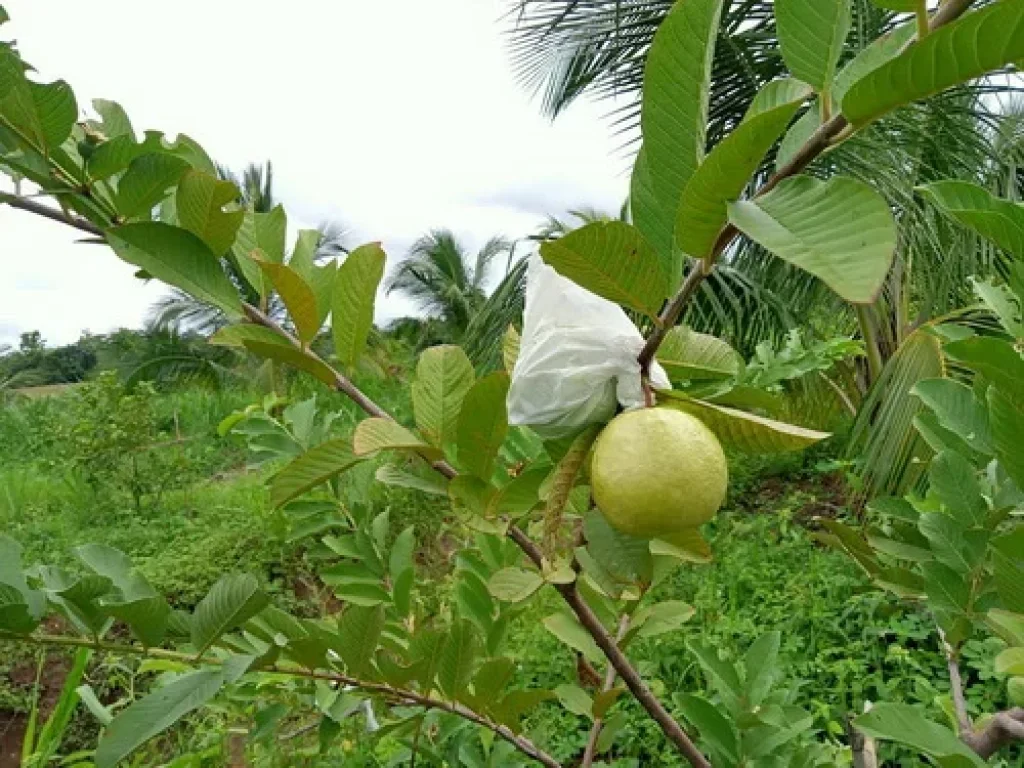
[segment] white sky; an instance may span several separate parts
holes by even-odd
[[[45,80],[64,78],[71,83],[83,108],[95,97],[114,99],[126,108],[136,128],[191,134],[218,161],[234,168],[269,158],[274,162],[276,194],[284,202],[292,225],[311,226],[326,218],[337,218],[353,231],[353,241],[383,240],[393,267],[414,239],[433,227],[451,227],[473,250],[495,234],[522,238],[546,216],[584,205],[616,212],[628,189],[627,162],[605,116],[609,104],[578,103],[552,125],[513,77],[501,16],[503,0],[296,0],[286,3],[233,0],[177,0],[173,3],[133,0],[3,0],[12,21],[0,30],[0,36],[17,38],[21,52]],[[19,332],[38,329],[50,345],[73,341],[84,328],[96,333],[140,324],[162,287],[134,280],[133,271],[104,247],[74,244],[75,231],[0,205],[0,344],[16,342]],[[394,296],[378,302],[378,321],[412,312],[408,304]]]

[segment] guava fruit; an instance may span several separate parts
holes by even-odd
[[[645,538],[663,537],[699,526],[713,517],[725,499],[728,477],[727,463],[722,448],[714,434],[697,418],[678,410],[660,407],[639,409],[619,415],[601,432],[594,446],[590,468],[592,492],[597,506],[611,525],[622,533]]]

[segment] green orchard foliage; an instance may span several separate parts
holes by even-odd
[[[1019,513],[1024,506],[1024,475],[1018,457],[1024,426],[1024,380],[1011,374],[1020,361],[1018,315],[1005,319],[1002,337],[980,337],[960,329],[945,347],[948,357],[972,373],[969,384],[946,378],[921,381],[914,391],[926,408],[914,424],[935,454],[928,468],[928,492],[903,499],[878,499],[871,504],[871,524],[859,531],[836,521],[821,521],[826,531],[821,538],[849,554],[876,585],[899,598],[923,603],[934,617],[948,655],[956,661],[965,643],[981,633],[997,636],[1009,646],[995,658],[995,673],[1007,678],[1007,703],[1019,704],[1024,638],[1024,526]],[[914,708],[883,705],[857,720],[866,732],[911,745],[937,760],[961,754],[973,764],[985,765],[947,728],[928,720]],[[1017,280],[1000,287],[1002,298],[1019,308],[1024,305],[1024,291]],[[967,217],[949,213],[984,235],[991,233],[991,216]],[[1008,203],[968,191],[968,200],[980,200],[997,210]],[[945,209],[950,200],[939,193],[938,204]],[[1018,274],[1019,262],[1011,266],[1013,274]]]
[[[96,380],[80,385],[70,406],[74,418],[55,422],[50,439],[58,446],[63,459],[74,469],[80,471],[94,491],[109,490],[118,496],[130,498],[135,512],[140,515],[147,505],[157,506],[165,491],[181,486],[187,479],[187,460],[181,445],[161,430],[155,402],[156,393],[151,383],[143,382],[130,389],[121,383],[114,371],[105,371]]]
[[[245,209],[233,184],[219,179],[209,155],[192,138],[148,131],[140,139],[125,110],[112,101],[94,101],[97,119],[81,119],[82,107],[66,82],[37,83],[13,43],[0,43],[0,168],[55,198],[63,212],[6,194],[0,202],[70,223],[104,240],[142,279],[159,279],[217,308],[228,323],[211,341],[299,370],[348,395],[368,415],[347,439],[329,435],[329,419],[317,425],[313,402],[278,411],[279,402],[231,418],[222,428],[245,434],[259,456],[287,461],[270,480],[273,503],[302,520],[298,528],[318,559],[321,578],[342,602],[342,611],[318,618],[293,617],[272,604],[251,575],[224,575],[191,612],[173,610],[123,554],[106,547],[80,547],[76,569],[22,564],[17,543],[0,538],[0,636],[116,648],[191,668],[109,719],[94,757],[99,768],[117,765],[143,743],[224,691],[253,687],[299,695],[319,716],[321,742],[329,748],[341,722],[366,702],[411,755],[418,749],[454,763],[515,765],[519,759],[560,764],[520,732],[523,714],[545,700],[591,720],[594,749],[590,757],[611,753],[622,730],[620,712],[610,713],[618,675],[668,739],[695,766],[828,765],[808,740],[809,716],[775,687],[779,636],[758,638],[740,663],[726,663],[710,648],[691,643],[688,649],[713,688],[714,698],[679,692],[659,699],[624,655],[636,639],[677,631],[694,611],[680,600],[656,601],[651,590],[678,569],[712,556],[698,530],[664,540],[630,537],[612,528],[590,499],[587,454],[598,429],[545,444],[532,431],[508,426],[505,402],[518,339],[512,331],[504,348],[505,371],[477,372],[457,346],[426,350],[412,386],[413,420],[401,424],[359,391],[345,375],[364,357],[386,256],[377,243],[361,247],[341,262],[315,260],[318,233],[302,231],[288,252],[286,214]],[[677,388],[648,395],[703,422],[727,450],[771,453],[803,449],[829,436],[771,418],[771,390],[801,365],[822,372],[835,361],[835,350],[791,348],[774,357],[764,354],[751,373],[726,342],[673,325],[693,292],[740,232],[789,264],[820,278],[848,302],[871,303],[886,279],[902,218],[863,182],[800,176],[810,159],[891,110],[1024,59],[1024,2],[1000,0],[971,11],[969,1],[948,0],[930,17],[931,24],[910,25],[870,47],[836,74],[851,17],[847,0],[779,0],[776,7],[781,52],[794,77],[769,82],[728,137],[706,147],[712,64],[723,0],[679,0],[653,40],[643,81],[642,146],[632,175],[632,222],[594,223],[540,247],[550,266],[600,296],[646,315],[654,328],[640,364],[649,363],[656,351]],[[946,344],[945,355],[965,373],[965,382],[922,385],[921,400],[929,407],[917,426],[934,451],[928,493],[876,505],[864,531],[828,520],[822,538],[848,552],[876,584],[904,599],[924,601],[948,645],[951,660],[976,632],[993,632],[1009,644],[996,667],[1009,677],[1008,694],[1019,699],[1023,564],[1018,514],[1024,485],[1018,438],[1024,433],[1024,362],[1019,353],[1023,289],[1017,262],[1006,286],[978,285],[978,294],[1015,340],[999,335],[963,337]],[[391,511],[373,514],[346,496],[341,474],[376,463],[376,478],[406,488],[448,496],[453,528],[461,534],[445,589],[417,579],[415,529],[390,534]],[[503,648],[510,623],[542,592],[558,593],[567,608],[543,619],[552,635],[590,663],[612,667],[604,690],[592,694],[568,685],[554,690],[515,684],[517,661]],[[862,732],[906,743],[944,765],[978,765],[970,734],[955,734],[915,710],[883,703],[859,720]],[[939,182],[922,190],[930,204],[1019,257],[1019,204]],[[79,634],[47,638],[40,625],[55,612]],[[752,178],[774,150],[780,174],[758,190]],[[283,327],[265,314],[273,293],[288,312]],[[451,716],[468,724],[445,730],[430,718]],[[930,21],[924,3],[896,3]],[[113,647],[109,639],[116,627],[133,638]],[[689,735],[661,700],[667,700],[690,726]],[[333,344],[318,344],[329,317]]]

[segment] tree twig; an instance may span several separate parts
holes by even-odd
[[[638,702],[658,724],[665,735],[695,768],[713,768],[679,724],[644,682],[640,675],[578,590],[575,582],[569,584],[554,584],[557,590],[609,661]],[[534,542],[518,527],[510,526],[509,535],[537,567],[541,567],[543,554]]]
[[[386,697],[393,702],[450,712],[486,728],[510,743],[523,753],[549,768],[563,768],[558,761],[525,737],[473,710],[459,703],[440,700],[409,690],[378,683],[365,681],[337,672],[311,670],[299,667],[276,664],[262,667],[259,671],[309,679],[329,681]],[[124,643],[105,643],[82,637],[44,634],[34,634],[22,636],[0,633],[0,641],[27,642],[45,646],[80,647],[128,655],[136,655],[177,661],[191,665],[221,666],[221,660],[206,656],[197,660],[194,655],[160,648],[150,648]]]
[[[596,756],[597,745],[604,725],[604,718],[596,717],[593,723],[588,739],[580,768],[591,768],[593,761]],[[613,688],[617,675],[616,668],[609,664],[601,691],[608,692]],[[616,643],[621,642],[629,627],[630,617],[627,613],[620,618],[620,622],[616,636]]]
[[[997,714],[989,720],[984,728],[970,733],[961,735],[961,740],[977,753],[981,757],[986,760],[1004,747],[1015,742],[1024,742],[1024,708],[1014,708]]]
[[[947,662],[947,667],[951,685],[951,695],[960,736],[973,734],[973,723],[968,713],[965,699],[961,674],[956,650],[947,642],[945,634],[941,628],[937,628],[940,639]]]
[[[23,197],[13,196],[0,196],[0,203],[38,215],[78,229],[100,237],[105,238],[105,233],[102,228],[83,218],[65,213],[63,210],[39,203],[34,200]]]

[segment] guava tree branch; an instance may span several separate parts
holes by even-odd
[[[580,768],[591,768],[596,755],[597,746],[605,720],[601,717],[595,717],[587,742]],[[608,692],[613,688],[617,675],[617,670],[609,663],[601,692]],[[630,622],[629,614],[625,614],[621,617],[616,637],[616,643],[620,642],[628,630]]]
[[[66,212],[60,209],[41,203],[29,198],[10,195],[0,195],[0,204],[6,204],[14,208],[26,211],[78,229],[84,232],[103,238],[105,234],[102,228],[83,218]]]
[[[637,671],[576,588],[575,584],[567,585],[555,585],[565,601],[640,703],[669,739],[695,768],[712,768],[679,724],[646,685]],[[305,355],[319,362],[331,370],[334,376],[333,386],[352,400],[369,415],[394,420],[390,414],[365,394],[348,378],[336,370],[277,323],[256,307],[243,302],[243,310],[249,321],[275,331]],[[100,236],[104,235],[103,230],[83,219],[64,216],[62,212],[18,197],[16,207]],[[512,525],[508,535],[537,566],[541,567],[542,553],[524,532]],[[450,479],[457,476],[457,470],[444,460],[432,463],[432,467],[441,474]]]
[[[696,290],[711,272],[716,261],[741,233],[732,224],[728,224],[721,231],[711,252],[706,258],[695,261],[679,289],[669,300],[659,315],[654,329],[648,337],[638,359],[643,375],[647,376],[656,353],[670,330],[676,325]],[[842,114],[837,114],[820,126],[790,160],[762,185],[754,194],[755,198],[768,193],[782,181],[803,171],[819,156],[837,141],[845,137],[852,127]],[[946,0],[931,17],[928,28],[933,31],[954,21],[969,9],[974,0]]]
[[[575,583],[554,585],[565,601],[640,703],[662,729],[666,736],[696,768],[712,768],[679,724],[646,685],[637,671],[578,590]],[[392,416],[366,396],[346,377],[335,371],[335,387],[352,398],[371,415],[394,420]],[[263,313],[246,304],[245,311],[250,320],[270,328],[290,339],[294,346],[334,371],[328,364]],[[537,545],[520,529],[513,525],[509,527],[508,535],[538,568],[542,568],[543,554]],[[434,469],[450,479],[458,475],[457,471],[445,461],[433,462]]]
[[[967,709],[962,678],[956,650],[947,642],[944,634],[939,627],[940,640],[947,660],[947,667],[951,685],[951,695],[957,722],[960,739],[985,760],[1006,746],[1017,741],[1024,742],[1024,708],[1015,708],[997,714],[986,723],[985,727],[976,730]]]
[[[527,738],[473,710],[461,704],[438,699],[409,690],[383,684],[366,681],[333,671],[308,670],[295,666],[276,664],[260,668],[260,671],[300,678],[327,681],[381,696],[391,703],[446,711],[490,730],[528,756],[549,768],[563,768],[558,761]],[[198,659],[193,655],[162,648],[150,648],[124,643],[105,643],[82,637],[39,633],[23,636],[0,633],[0,641],[27,642],[43,646],[66,647],[83,647],[125,655],[134,655],[176,661],[191,665],[221,666],[221,660],[209,657]]]
[[[951,693],[957,720],[961,733],[970,733],[973,729],[973,725],[966,708],[966,704],[958,662],[956,658],[949,656],[948,665],[951,684]]]
[[[290,333],[265,313],[251,305],[243,302],[243,310],[250,321],[271,329],[287,340],[306,356],[318,362],[331,371],[334,377],[334,388],[348,397],[370,416],[394,421],[393,416],[360,390],[350,379],[339,372],[311,349],[305,346]],[[440,460],[431,463],[434,469],[449,479],[454,478],[458,473],[447,461]]]
[[[997,714],[989,720],[984,728],[966,733],[961,735],[961,740],[981,757],[986,760],[1003,748],[1015,742],[1024,742],[1024,708],[1014,708]]]
[[[586,629],[635,698],[658,724],[666,736],[695,768],[713,768],[683,729],[645,683],[640,675],[578,590],[575,582],[569,584],[555,584],[554,586],[572,610],[581,624]],[[538,568],[542,567],[543,554],[537,545],[519,528],[511,526],[508,534]]]

